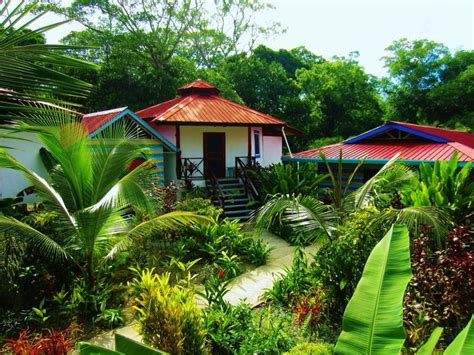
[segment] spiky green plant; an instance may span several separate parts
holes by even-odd
[[[189,212],[174,212],[158,216],[153,215],[154,207],[141,182],[144,175],[153,174],[153,160],[141,165],[134,170],[130,170],[129,165],[138,156],[147,154],[147,149],[143,147],[139,140],[127,139],[127,133],[120,129],[114,129],[93,139],[89,139],[87,132],[72,116],[68,122],[61,112],[58,126],[30,127],[57,164],[49,173],[49,177],[45,178],[25,166],[10,154],[0,150],[0,167],[19,171],[31,184],[46,208],[56,212],[55,229],[60,239],[46,235],[28,224],[12,217],[0,216],[0,234],[13,235],[34,245],[46,256],[71,262],[86,276],[90,287],[94,287],[96,276],[96,266],[125,248],[133,239],[164,228],[172,228],[184,224],[207,222],[209,218]],[[151,219],[134,226],[130,223],[132,206],[148,212]]]

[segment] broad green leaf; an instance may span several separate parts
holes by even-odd
[[[409,234],[406,226],[395,224],[372,251],[365,266],[362,277],[355,291],[344,312],[343,327],[335,349],[336,354],[399,354],[405,339],[405,332],[403,328],[403,310],[402,301],[406,286],[412,275],[410,267]]]
[[[416,354],[419,355],[431,355],[435,349],[436,346],[443,331],[443,327],[438,327],[434,329],[434,330],[427,341],[419,348]]]
[[[471,316],[471,319],[467,325],[456,337],[452,342],[446,349],[444,354],[449,355],[474,354],[474,329],[472,325],[474,316]]]

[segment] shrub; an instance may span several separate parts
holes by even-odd
[[[314,279],[321,283],[322,287],[333,291],[335,298],[333,304],[334,308],[333,310],[335,318],[333,321],[336,325],[340,323],[340,318],[345,307],[352,295],[362,274],[363,269],[369,255],[373,248],[383,236],[385,231],[383,226],[378,225],[369,226],[370,221],[379,215],[378,210],[373,207],[370,207],[353,213],[348,217],[340,228],[341,235],[337,239],[330,243],[324,244],[316,255],[312,268]]]
[[[295,297],[306,294],[307,292],[311,292],[311,289],[313,281],[311,278],[311,271],[309,263],[304,251],[300,246],[295,249],[295,256],[293,260],[291,268],[285,268],[285,274],[280,276],[274,281],[272,289],[268,290],[265,295],[278,304],[289,307],[293,305]]]
[[[207,333],[207,342],[211,348],[213,353],[220,354],[229,354],[238,353],[240,346],[245,340],[248,331],[252,324],[252,312],[250,306],[242,302],[241,304],[223,309],[219,307],[208,307],[205,312],[204,321]]]
[[[75,342],[77,340],[78,330],[73,328],[61,331],[58,331],[46,329],[43,333],[35,334],[31,333],[27,330],[20,332],[19,337],[15,339],[3,339],[7,344],[1,349],[1,352],[17,354],[33,354],[56,355],[66,355],[72,350]]]
[[[277,354],[287,350],[294,346],[297,340],[297,334],[291,323],[291,316],[284,312],[279,312],[271,307],[267,307],[256,311],[252,311],[249,305],[242,303],[236,306],[229,306],[225,310],[213,307],[207,308],[205,312],[205,321],[207,332],[207,340],[213,354]]]
[[[334,345],[326,343],[301,343],[293,348],[288,352],[284,353],[284,355],[311,355],[315,354],[322,355],[329,355],[333,354],[334,350]]]
[[[406,345],[411,348],[416,349],[429,335],[435,327],[440,326],[444,328],[442,340],[444,344],[448,344],[467,322],[474,307],[474,265],[473,261],[474,234],[473,230],[466,227],[455,228],[448,236],[445,247],[442,251],[431,252],[430,248],[429,239],[423,235],[412,243],[412,265],[413,277],[409,284],[404,300],[404,320],[408,335]]]
[[[470,177],[472,162],[467,163],[462,169],[458,169],[458,156],[456,152],[450,161],[436,161],[433,167],[427,163],[420,164],[419,171],[419,181],[412,189],[402,193],[402,204],[409,206],[434,206],[448,210],[459,222],[465,222],[466,212],[471,210],[474,203],[474,183]]]
[[[246,259],[253,265],[260,266],[266,264],[268,257],[273,249],[260,238],[254,239],[250,239],[245,248]]]
[[[286,164],[278,163],[265,168],[259,168],[253,172],[257,185],[262,197],[264,198],[268,195],[274,195],[279,193],[283,194],[308,195],[317,195],[319,185],[326,177],[326,175],[318,175],[316,171],[316,165],[312,163],[300,163],[298,169],[296,164]]]
[[[205,333],[201,313],[197,307],[195,300],[194,293],[188,289],[178,285],[170,286],[170,273],[165,273],[161,275],[155,274],[153,269],[147,269],[136,272],[136,276],[130,284],[130,288],[135,296],[136,319],[138,324],[140,333],[147,344],[173,354],[180,354],[184,353],[195,354],[201,353],[204,345],[204,339]]]
[[[216,219],[222,214],[222,209],[216,208],[210,200],[208,199],[197,197],[199,198],[187,198],[181,201],[176,204],[176,210],[194,212],[200,215],[204,215]]]

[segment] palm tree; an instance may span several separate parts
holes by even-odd
[[[7,152],[0,150],[0,168],[14,169],[22,173],[24,177],[30,181],[45,207],[57,213],[55,224],[60,240],[48,236],[24,222],[9,216],[0,216],[0,235],[14,235],[32,244],[46,256],[59,260],[71,261],[87,278],[89,286],[93,289],[96,278],[95,270],[98,261],[113,257],[117,253],[126,248],[133,239],[146,235],[153,231],[187,224],[208,222],[208,218],[188,212],[173,212],[152,218],[135,226],[130,223],[133,206],[153,214],[154,207],[142,184],[143,177],[153,173],[153,162],[146,162],[133,170],[129,168],[130,163],[140,155],[147,156],[147,150],[138,140],[127,139],[127,130],[113,128],[95,139],[89,139],[82,125],[76,121],[74,117],[68,117],[61,112],[58,126],[20,126],[24,130],[34,131],[38,139],[50,153],[53,161],[57,163],[51,171],[48,180],[26,167]]]
[[[336,237],[338,223],[340,224],[355,210],[377,204],[382,201],[387,202],[387,197],[413,183],[416,175],[410,168],[402,164],[396,163],[397,155],[389,161],[370,179],[362,186],[353,193],[349,193],[342,180],[342,159],[340,159],[335,173],[325,160],[329,176],[334,185],[334,189],[330,193],[332,203],[329,207],[315,198],[306,196],[283,195],[279,194],[272,197],[269,201],[256,211],[254,218],[255,223],[259,231],[270,228],[275,223],[284,223],[288,225],[296,232],[318,231],[327,236],[329,241]],[[436,244],[440,246],[440,241],[447,235],[447,227],[450,223],[448,216],[440,209],[430,206],[414,206],[397,209],[391,208],[385,209],[378,218],[368,223],[368,228],[375,224],[384,223],[390,224],[397,223],[407,225],[410,231],[416,235],[422,230],[424,225],[432,226]],[[359,163],[349,177],[348,186],[359,167]]]
[[[41,26],[35,29],[30,29],[32,25],[36,24],[46,12],[39,9],[39,1],[21,1],[14,6],[11,0],[0,3],[0,112],[3,119],[15,120],[20,119],[19,112],[47,112],[52,106],[59,108],[66,106],[77,106],[77,100],[85,97],[92,91],[92,85],[63,73],[54,68],[97,69],[96,65],[62,54],[73,47],[68,46],[44,43],[44,33],[69,21],[62,21],[57,23]]]

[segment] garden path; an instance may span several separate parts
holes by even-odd
[[[273,248],[270,254],[266,264],[236,277],[230,286],[229,292],[225,295],[225,299],[233,305],[239,304],[242,300],[254,307],[263,302],[261,298],[267,289],[272,287],[274,279],[280,274],[285,274],[285,267],[291,266],[294,256],[294,248],[289,243],[269,232],[264,232],[262,238]],[[114,334],[117,333],[141,342],[141,338],[138,333],[135,326],[132,324],[127,326],[102,334],[92,339],[90,342],[110,349],[114,349]],[[310,246],[305,249],[307,254],[315,254],[318,248],[314,246]],[[198,299],[198,303],[202,305],[204,301]]]
[[[294,248],[289,243],[269,232],[264,232],[262,237],[273,249],[268,259],[266,264],[255,269],[240,275],[231,283],[229,292],[225,295],[225,299],[234,306],[243,300],[252,306],[256,306],[262,302],[261,298],[267,289],[271,288],[275,279],[279,274],[283,274],[286,267],[291,265],[294,257]],[[304,250],[309,254],[315,254],[318,248],[314,246],[309,246]]]

